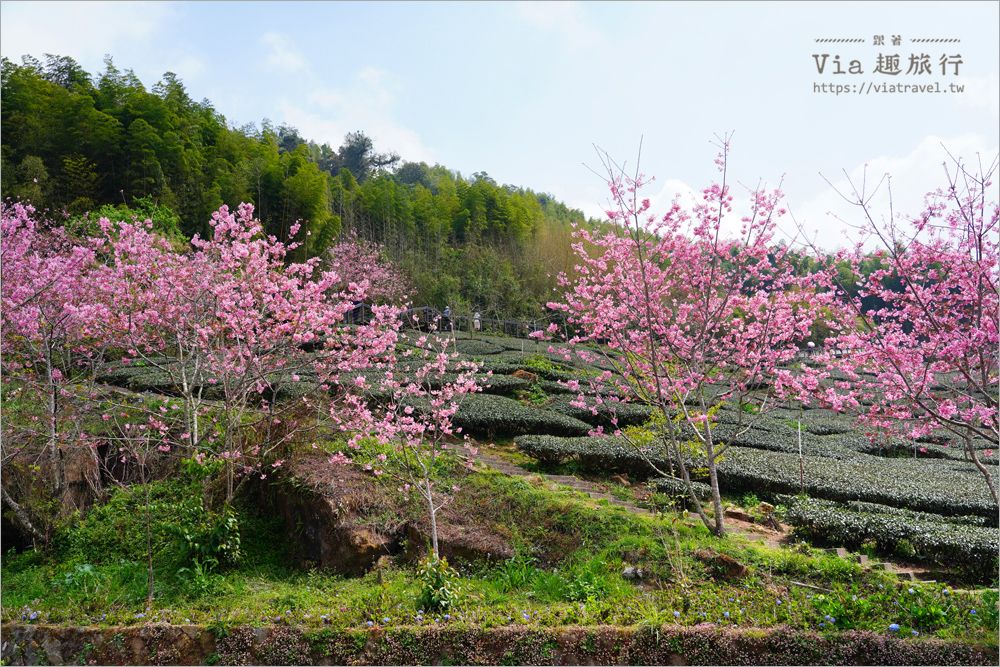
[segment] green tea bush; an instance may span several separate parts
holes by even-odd
[[[625,474],[639,478],[646,478],[656,473],[639,452],[620,437],[579,437],[571,438],[544,436],[520,436],[514,441],[519,450],[545,464],[557,464],[571,458],[578,460],[584,469],[595,474]],[[665,471],[670,466],[662,454],[662,450],[648,448],[647,455],[654,465]]]
[[[540,380],[538,384],[545,392],[551,395],[570,394],[575,396],[579,393],[558,382],[549,380]]]
[[[836,451],[833,445],[828,456],[808,455],[805,459],[804,487],[807,493],[814,497],[844,502],[860,501],[948,516],[980,516],[991,526],[997,526],[996,510],[982,477],[970,463],[928,459],[883,458],[865,455],[851,450]],[[558,463],[574,457],[589,471],[600,474],[624,473],[639,478],[651,477],[655,471],[638,452],[621,438],[610,437],[564,438],[521,437],[514,440],[521,451],[545,463]],[[726,493],[795,494],[800,491],[799,459],[796,453],[735,446],[728,448],[718,466],[719,485]],[[651,462],[662,471],[669,466],[661,450],[651,448],[648,454]],[[687,456],[687,466],[700,467],[704,463]],[[749,436],[757,439],[756,431],[751,429]]]
[[[275,398],[279,401],[289,401],[302,398],[311,394],[315,391],[316,387],[315,376],[301,375],[298,380],[293,380],[291,376],[285,377],[276,382],[277,390]]]
[[[526,380],[508,375],[499,375],[495,374],[491,376],[477,375],[476,380],[477,385],[481,387],[484,393],[503,395],[509,395],[519,390],[526,389],[529,383]]]
[[[553,399],[550,404],[550,409],[597,426],[603,426],[606,430],[642,424],[646,423],[653,414],[653,410],[649,406],[633,403],[606,401],[596,405],[596,398],[586,397],[584,401],[588,407],[579,407],[571,404],[578,401],[576,396],[560,396]],[[612,418],[617,419],[617,425],[612,423]],[[595,406],[597,410],[596,416],[592,410]]]
[[[687,487],[683,480],[675,478],[666,477],[652,480],[649,483],[655,492],[676,498],[686,498],[688,493]],[[711,497],[711,489],[710,485],[700,482],[693,481],[692,486],[696,494],[700,500],[706,500]]]
[[[514,362],[503,361],[503,362],[492,359],[480,360],[480,373],[492,372],[495,375],[509,375],[524,368],[522,364]]]
[[[145,369],[145,372],[132,374],[128,376],[127,382],[125,386],[134,391],[151,391],[159,393],[173,393],[176,389],[176,380],[167,372],[156,369]]]
[[[852,432],[855,429],[849,424],[839,420],[804,420],[802,426],[803,430],[815,435],[819,436],[838,435]]]
[[[500,346],[486,341],[478,340],[461,340],[457,342],[456,349],[459,353],[476,357],[499,354],[503,352],[504,348]]]
[[[856,500],[949,516],[975,515],[987,518],[995,527],[997,518],[996,509],[985,483],[978,471],[970,464],[923,459],[892,459],[858,455],[852,458],[836,459],[810,456],[805,459],[805,490],[810,496],[845,502]],[[799,459],[795,454],[731,447],[718,467],[719,485],[729,493],[755,492],[796,494],[800,489]]]
[[[1000,542],[996,529],[973,526],[938,520],[920,520],[911,516],[855,511],[833,503],[806,498],[795,498],[784,519],[794,526],[797,535],[858,549],[865,542],[874,542],[881,553],[895,553],[905,544],[916,555],[950,565],[955,565],[984,582],[990,581],[995,575]]]
[[[948,516],[916,511],[859,501],[852,501],[845,504],[848,510],[861,513],[885,514],[939,523],[949,523],[985,527],[989,526],[990,522],[983,516]]]
[[[519,450],[535,459],[540,463],[547,466],[554,466],[560,464],[574,456],[575,450],[572,446],[569,438],[560,438],[549,436],[528,435],[515,438],[515,444]]]
[[[117,365],[107,369],[100,373],[97,377],[98,381],[108,384],[123,387],[127,387],[131,379],[136,376],[147,375],[158,370],[156,367],[143,361],[137,361],[130,364]],[[162,358],[156,358],[157,363],[169,363],[169,360]]]
[[[487,394],[468,395],[453,418],[453,424],[462,428],[465,433],[488,436],[513,436],[530,433],[575,436],[585,435],[592,428],[584,422],[553,411],[527,408],[518,402],[505,397]]]

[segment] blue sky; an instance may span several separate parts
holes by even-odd
[[[632,165],[642,137],[642,171],[657,178],[646,192],[660,211],[677,192],[686,198],[716,178],[714,136],[734,131],[729,174],[740,213],[745,187],[782,182],[791,211],[829,249],[841,243],[839,222],[826,215],[829,210],[850,222],[858,218],[823,178],[843,189],[846,171],[857,181],[867,163],[870,186],[890,172],[895,212],[918,213],[924,192],[944,185],[943,146],[964,160],[992,162],[998,152],[1000,89],[998,85],[1000,2],[852,3],[503,3],[197,2],[109,3],[1,2],[0,53],[13,60],[50,53],[73,57],[92,75],[101,72],[105,53],[151,88],[167,70],[177,73],[194,99],[208,98],[232,125],[262,121],[293,124],[305,138],[339,147],[346,132],[361,130],[374,139],[377,151],[397,151],[404,159],[442,164],[466,175],[483,170],[496,180],[547,192],[591,215],[600,215],[608,196],[593,145]],[[870,84],[962,85],[963,93],[854,93]],[[875,72],[878,56],[899,55],[901,72],[894,76]],[[906,74],[911,56],[928,55],[931,74]],[[833,75],[832,60],[839,54],[844,69],[858,59],[862,74]],[[957,74],[942,74],[940,56],[962,56]],[[849,94],[815,92],[815,84],[847,85]],[[820,75],[813,56],[826,53],[831,66]],[[910,39],[960,39],[958,43],[912,43]],[[863,39],[864,43],[815,43],[820,39]],[[888,212],[886,200],[875,197],[876,212]]]

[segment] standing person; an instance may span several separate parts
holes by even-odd
[[[477,332],[481,331],[481,317],[479,312],[476,312],[473,317],[473,329]]]
[[[451,313],[450,306],[447,306],[444,312],[443,323],[444,328],[447,332],[451,330],[451,319],[450,321]]]

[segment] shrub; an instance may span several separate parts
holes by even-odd
[[[574,458],[579,461],[584,469],[591,473],[607,475],[619,473],[645,479],[656,472],[637,451],[622,438],[616,437],[585,437],[565,438],[546,436],[522,436],[515,439],[515,444],[520,450],[544,464],[557,464],[570,458]],[[662,470],[668,469],[669,463],[655,449],[649,448],[648,455],[651,461]]]
[[[486,341],[476,340],[461,340],[457,342],[456,349],[459,353],[472,356],[479,356],[494,355],[502,353],[505,348]]]
[[[666,477],[668,478],[658,478],[650,481],[650,486],[657,492],[675,498],[686,498],[688,493],[686,484],[681,479]],[[699,482],[692,482],[692,486],[699,499],[706,500],[711,497],[711,489],[710,485]]]
[[[590,397],[584,399],[588,407],[579,407],[571,404],[578,401],[577,397],[561,396],[553,399],[550,405],[550,409],[572,417],[596,426],[602,426],[606,429],[624,428],[628,426],[644,424],[653,415],[653,410],[648,406],[641,404],[609,401],[605,401],[598,405],[595,399]],[[617,425],[612,423],[613,418],[617,418]],[[560,385],[556,385],[566,391],[570,391]],[[597,415],[592,410],[595,406],[597,410]]]
[[[467,433],[488,436],[513,436],[530,433],[575,436],[585,435],[592,428],[584,422],[550,410],[529,409],[518,402],[505,397],[486,394],[468,395],[453,418],[453,424]]]
[[[805,459],[805,490],[811,496],[844,502],[857,500],[949,516],[973,515],[985,517],[995,526],[997,518],[996,510],[984,481],[972,465],[959,462],[924,459],[890,459],[861,455],[840,459],[810,456]],[[720,463],[718,470],[720,485],[730,493],[750,492],[761,493],[798,493],[800,489],[799,459],[793,454],[732,447],[726,452],[726,460]]]
[[[421,561],[417,570],[417,575],[422,585],[421,590],[417,597],[417,602],[422,608],[436,610],[445,610],[454,608],[459,602],[462,594],[461,587],[458,582],[460,577],[456,570],[448,565],[447,560],[428,556]]]
[[[150,482],[150,528],[154,560],[179,541],[184,558],[198,557],[235,562],[240,558],[239,524],[232,510],[217,518],[202,508],[200,490],[194,490],[188,483],[174,479]],[[72,554],[85,562],[96,564],[115,563],[121,560],[142,562],[146,557],[145,512],[144,490],[137,486],[116,489],[107,503],[93,508],[85,518],[69,531],[68,545]]]
[[[995,577],[997,557],[1000,546],[996,529],[980,527],[950,522],[944,517],[921,519],[896,513],[874,513],[869,505],[862,511],[852,511],[852,507],[808,498],[794,498],[785,518],[800,536],[855,548],[867,542],[874,542],[880,552],[891,554],[905,547],[913,553],[946,564],[957,565],[983,582],[991,581]]]

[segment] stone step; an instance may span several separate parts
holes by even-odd
[[[614,495],[597,492],[587,492],[587,495],[592,498],[598,500],[607,500],[609,501],[618,500]]]
[[[597,492],[597,490],[590,486],[563,484],[552,482],[551,485],[552,488],[567,488],[571,490],[576,492],[583,493]]]
[[[545,478],[545,479],[566,485],[573,482],[580,483],[584,481],[574,476],[558,475],[554,475],[546,474],[542,476]]]
[[[532,474],[527,471],[523,469],[516,466],[503,464],[496,464],[489,466],[492,468],[503,472],[521,474],[527,475]]]
[[[469,459],[470,459],[476,462],[481,463],[488,465],[514,465],[502,459],[497,458],[493,457],[473,456],[474,457],[463,457]]]
[[[503,460],[496,457],[480,455],[462,455],[458,455],[466,458],[470,458],[473,460],[484,462],[498,462]]]
[[[749,541],[765,541],[766,537],[758,533],[738,533]]]
[[[894,573],[901,579],[912,581],[916,581],[917,578],[914,572],[901,570],[898,569],[890,563],[869,563],[869,566],[875,569],[880,569],[890,573]]]
[[[559,484],[565,486],[578,491],[585,492],[602,492],[593,485],[585,482],[576,482],[578,483]]]

